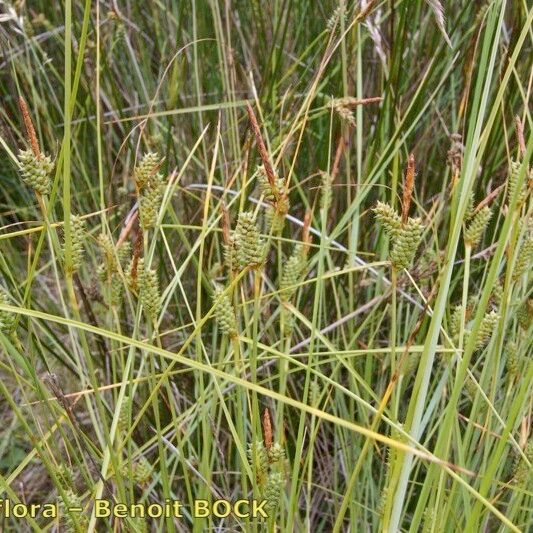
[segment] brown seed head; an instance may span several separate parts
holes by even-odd
[[[414,185],[415,165],[415,160],[414,155],[412,152],[409,156],[405,179],[403,188],[402,211],[402,223],[406,223],[408,219]]]
[[[19,95],[19,106],[25,126],[27,132],[28,140],[31,146],[33,152],[36,157],[40,159],[41,154],[35,130],[29,112],[28,107],[23,97]]]
[[[263,426],[264,440],[267,451],[271,448],[273,441],[273,435],[270,414],[268,408],[265,408],[263,416]]]

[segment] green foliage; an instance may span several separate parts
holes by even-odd
[[[38,503],[68,499],[81,501],[84,511],[69,517],[62,503],[60,519],[2,517],[2,530],[245,531],[526,531],[532,522],[530,481],[531,361],[531,187],[531,9],[528,2],[299,0],[112,2],[47,2],[3,2],[0,71],[1,270],[0,311],[0,473],[5,497]],[[121,503],[152,503],[178,499],[187,507],[182,518],[94,520],[89,510],[95,498],[112,498]],[[190,499],[214,499],[268,499],[268,520],[191,516]],[[260,422],[265,406],[273,416],[268,433]],[[271,183],[261,163],[270,160],[276,175]],[[26,115],[20,112],[19,95],[27,101]],[[64,222],[72,229],[65,243]]]

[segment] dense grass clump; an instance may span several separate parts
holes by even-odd
[[[7,531],[434,531],[529,531],[533,530],[532,188],[532,8],[526,1],[348,0],[224,0],[86,2],[0,2],[0,414],[0,529]],[[149,506],[178,500],[180,515],[96,517],[96,500]],[[235,513],[197,513],[198,500],[264,500],[267,517]],[[57,516],[6,514],[6,502],[57,505]]]

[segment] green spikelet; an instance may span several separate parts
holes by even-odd
[[[518,255],[512,274],[512,280],[516,282],[521,277],[524,272],[528,271],[530,266],[533,255],[533,235],[528,235],[525,239],[523,243],[520,248]]]
[[[402,224],[401,218],[389,204],[378,202],[373,210],[378,220],[383,226],[386,234],[392,239],[392,248],[390,254],[390,258],[393,265],[397,270],[409,267],[412,262],[420,241],[424,227],[419,218],[409,218],[406,224]]]
[[[409,218],[408,221],[395,236],[392,248],[390,255],[391,261],[395,268],[399,270],[407,268],[411,265],[420,241],[424,227],[419,218]]]
[[[429,508],[429,507],[424,510],[423,517],[423,522],[422,533],[429,533],[433,531],[436,523],[437,523],[437,519],[436,512],[434,508]]]
[[[319,405],[321,392],[320,387],[317,381],[313,381],[310,386],[310,405],[314,407],[318,407]]]
[[[6,335],[11,335],[15,331],[16,317],[12,312],[0,310],[0,331]],[[8,294],[1,286],[0,289],[0,305],[11,305]]]
[[[475,200],[473,191],[472,191],[469,197],[467,208],[465,214],[465,220],[470,220],[473,216],[474,214]]]
[[[32,149],[20,150],[18,156],[18,161],[20,165],[20,173],[24,182],[38,193],[42,195],[46,195],[50,193],[51,185],[51,181],[50,176],[53,169],[53,164],[51,158],[45,155],[38,157],[34,154]]]
[[[158,279],[155,270],[145,267],[144,263],[144,259],[140,259],[138,265],[138,277],[139,297],[142,305],[147,316],[153,320],[155,320],[160,310],[161,305]]]
[[[500,319],[500,317],[496,311],[490,311],[489,313],[485,314],[480,325],[476,341],[476,349],[480,349],[488,344],[497,325]]]
[[[266,473],[268,472],[269,462],[267,451],[262,441],[259,440],[254,443],[249,443],[247,451],[248,459],[251,467],[255,468],[259,485],[260,484],[264,484]]]
[[[395,237],[400,232],[402,225],[401,218],[394,210],[389,204],[383,203],[378,201],[376,206],[373,210],[377,219],[383,226],[386,233],[389,237]]]
[[[401,370],[403,375],[407,376],[414,372],[417,368],[420,360],[420,355],[415,353],[411,353],[413,354],[408,354]]]
[[[117,269],[116,259],[115,255],[113,242],[108,234],[101,233],[98,238],[98,242],[102,258],[102,262],[99,266],[99,276],[102,281],[110,280],[112,275]]]
[[[465,381],[465,385],[464,387],[465,389],[472,401],[474,401],[475,398],[478,391],[478,389],[476,385],[473,380],[469,378]]]
[[[235,246],[235,242],[234,237],[230,237],[229,242],[223,245],[223,250],[224,262],[227,269],[230,274],[238,270],[239,262],[237,255],[237,250]]]
[[[453,308],[450,320],[450,334],[452,339],[457,339],[459,335],[460,329],[461,320],[462,312],[462,305],[457,305]]]
[[[83,504],[79,496],[70,489],[65,491],[65,496],[62,502],[60,502],[61,514],[63,517],[65,525],[65,531],[71,532],[86,531],[89,523],[87,514],[73,511],[71,513],[68,509],[75,508],[79,508],[83,509]]]
[[[285,216],[289,209],[289,204],[288,193],[285,181],[283,178],[276,177],[274,186],[271,185],[263,165],[258,167],[258,173],[257,180],[261,194],[270,204],[266,211],[266,221],[268,230],[274,233],[281,233],[285,223]]]
[[[56,471],[56,476],[59,483],[64,492],[71,490],[74,481],[73,477],[73,473],[70,467],[62,463],[58,467]]]
[[[275,187],[272,187],[268,179],[264,166],[260,165],[258,168],[257,180],[261,194],[263,195],[264,199],[270,202],[275,202],[282,196],[286,194],[285,187],[285,180],[282,178],[276,177],[275,183]]]
[[[130,421],[129,406],[130,400],[128,396],[124,396],[118,418],[117,426],[119,431],[123,433],[126,432],[130,425]]]
[[[156,223],[162,201],[163,193],[163,184],[159,181],[154,181],[145,186],[139,198],[139,208],[142,227],[146,230],[154,227]]]
[[[332,178],[330,174],[326,172],[321,172],[321,184],[320,205],[320,209],[327,211],[330,209],[332,201]]]
[[[124,285],[121,277],[118,273],[114,273],[111,277],[110,284],[110,306],[117,307],[121,305],[123,299],[124,289]]]
[[[384,514],[386,503],[388,497],[389,489],[388,485],[385,485],[381,491],[378,502],[376,508],[376,512],[379,516],[383,516]]]
[[[294,250],[292,254],[286,262],[284,266],[280,283],[280,296],[282,300],[289,301],[295,293],[297,289],[297,284],[301,281],[302,275],[306,267],[306,259],[303,245],[299,242],[294,248]]]
[[[152,467],[148,460],[142,455],[132,466],[133,478],[134,482],[139,485],[146,485],[150,479],[152,472]]]
[[[83,261],[84,251],[84,244],[83,246],[85,227],[85,221],[78,216],[72,214],[70,218],[71,230],[71,249],[72,271],[75,272],[79,270]],[[65,256],[65,242],[62,251],[63,258]]]
[[[490,220],[492,215],[491,209],[485,206],[474,215],[464,234],[464,241],[473,248],[477,247]]]
[[[218,324],[222,332],[232,338],[238,336],[237,326],[236,322],[235,311],[228,294],[224,293],[222,289],[218,287],[215,291],[214,296],[214,301],[216,306],[215,311],[215,316]]]
[[[515,465],[513,477],[513,484],[520,486],[525,486],[530,484],[533,480],[533,468],[527,465],[527,463],[519,456]],[[530,463],[533,463],[533,439],[530,438],[524,450],[524,454]]]
[[[278,508],[285,482],[283,474],[279,472],[271,472],[268,476],[263,491],[263,497],[267,502],[264,507],[271,513],[272,513]]]
[[[283,335],[288,338],[292,333],[294,328],[295,322],[295,315],[288,309],[284,305],[281,308],[281,318],[283,326]]]
[[[268,456],[270,463],[282,463],[285,458],[285,452],[284,448],[277,442],[272,445],[268,451]]]
[[[123,522],[123,526],[125,526],[128,533],[148,533],[149,523],[145,517],[135,516],[137,517],[130,517],[127,522]]]
[[[533,300],[529,299],[519,306],[517,312],[517,316],[518,322],[521,328],[525,330],[529,328],[530,323],[533,316]]]
[[[290,204],[288,195],[284,192],[278,199],[277,203],[275,205],[275,212],[273,216],[273,224],[276,229],[280,232],[283,227],[285,222],[285,218],[289,210]]]
[[[503,296],[503,288],[500,282],[498,280],[495,284],[491,294],[492,299],[495,304],[495,305],[499,306],[502,302]]]
[[[506,370],[510,378],[513,379],[519,376],[520,372],[520,358],[518,352],[518,348],[516,342],[510,341],[506,347]]]
[[[507,203],[509,204],[516,191],[518,187],[518,178],[521,166],[520,162],[516,161],[512,161],[509,173],[508,181],[507,196]],[[525,187],[522,188],[518,196],[517,202],[518,206],[524,202],[526,198],[527,194]]]
[[[285,223],[285,216],[280,214],[277,209],[273,206],[268,206],[265,211],[265,220],[268,233],[271,231],[275,234],[281,233],[284,227]]]
[[[153,152],[147,152],[142,158],[134,172],[134,177],[136,185],[139,190],[143,189],[146,184],[154,178],[161,163],[161,160],[158,154]],[[157,177],[155,181],[161,181]]]
[[[126,269],[129,262],[131,258],[132,252],[132,247],[130,242],[126,241],[121,244],[122,245],[118,248],[117,253],[118,259],[120,264],[123,269]]]
[[[262,264],[264,259],[264,245],[261,239],[253,214],[249,212],[241,212],[238,217],[238,221],[235,231],[234,240],[237,253],[237,257],[241,268],[251,267],[256,268]]]

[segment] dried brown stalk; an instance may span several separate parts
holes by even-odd
[[[520,150],[522,157],[525,155],[526,151],[526,146],[524,136],[524,127],[522,122],[518,114],[515,118],[517,134],[518,142]]]
[[[307,210],[304,217],[302,233],[302,240],[304,244],[304,252],[307,256],[311,240],[310,232],[311,216],[311,211]]]
[[[273,442],[273,436],[271,420],[270,415],[268,408],[265,408],[263,416],[263,429],[265,445],[268,451],[271,447]]]
[[[134,286],[136,285],[138,264],[142,251],[143,247],[143,229],[139,226],[137,230],[136,240],[135,242],[132,263],[131,274],[130,272],[132,283]]]
[[[340,167],[340,163],[342,156],[349,145],[350,141],[350,134],[349,132],[345,135],[341,134],[338,142],[334,160],[331,173],[331,181],[334,182],[339,172]]]
[[[31,117],[29,113],[28,107],[23,97],[19,95],[19,101],[18,99],[19,106],[25,126],[27,132],[28,140],[31,146],[33,152],[36,157],[40,159],[41,154],[35,130]]]
[[[415,166],[415,161],[414,154],[411,153],[409,156],[405,179],[403,188],[402,211],[402,224],[407,222],[412,199],[413,190],[414,186]]]
[[[221,225],[223,236],[224,244],[229,245],[231,240],[230,229],[230,220],[228,211],[224,203],[222,201],[221,207],[222,217],[221,221]]]
[[[247,102],[247,111],[256,140],[259,153],[264,166],[267,177],[271,187],[275,191],[277,191],[275,174],[269,159],[267,150],[263,140],[258,122],[252,107]]]
[[[498,187],[489,193],[475,208],[473,212],[473,214],[474,214],[481,210],[482,208],[491,203],[494,198],[501,192],[504,187],[505,184],[503,184]]]

